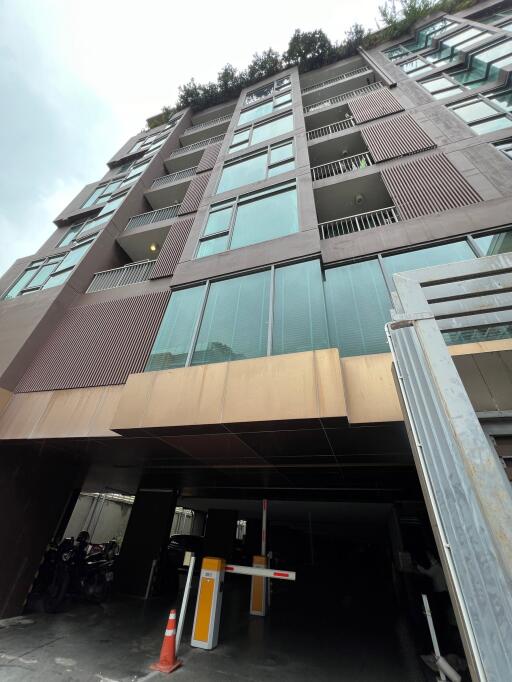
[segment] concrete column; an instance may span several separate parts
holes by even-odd
[[[168,544],[177,498],[177,492],[173,490],[155,490],[140,488],[137,492],[127,527],[115,572],[116,585],[122,592],[141,597],[145,596],[150,582],[153,563],[156,559],[156,571]],[[153,579],[157,576],[153,570]]]
[[[68,453],[53,453],[50,446],[38,445],[37,449],[30,447],[4,444],[0,458],[0,541],[2,559],[0,563],[0,619],[20,615],[47,546],[52,539],[59,540],[71,513],[85,474],[85,466],[78,458]]]

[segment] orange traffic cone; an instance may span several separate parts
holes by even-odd
[[[162,646],[159,661],[150,666],[151,669],[164,673],[171,673],[182,665],[182,661],[177,659],[175,649],[176,627],[176,610],[172,609],[170,612]]]

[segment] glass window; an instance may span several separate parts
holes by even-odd
[[[251,144],[256,144],[281,135],[288,133],[293,130],[293,114],[290,112],[289,114],[272,120],[258,126],[255,126],[253,130]]]
[[[461,43],[473,37],[473,36],[477,36],[484,32],[479,29],[473,27],[462,31],[442,41],[444,46],[452,47]]]
[[[294,169],[293,154],[293,141],[290,140],[283,144],[279,143],[251,156],[246,156],[224,166],[216,193],[221,193],[239,187],[260,181],[286,171]]]
[[[407,74],[418,69],[423,66],[424,66],[425,62],[421,59],[417,58],[410,61],[401,64],[400,66],[405,73]]]
[[[409,50],[403,45],[399,45],[394,47],[386,49],[384,52],[389,60],[394,61],[409,54]]]
[[[430,93],[438,91],[446,88],[453,87],[453,83],[447,78],[443,76],[432,80],[421,82],[422,86]]]
[[[96,203],[97,199],[102,195],[104,190],[106,186],[104,185],[95,189],[93,192],[86,201],[82,204],[82,208],[87,208]]]
[[[196,254],[196,258],[204,257],[220,253],[227,250],[229,241],[229,234],[217,237],[201,240]]]
[[[232,214],[234,205],[233,201],[229,202],[225,202],[218,204],[212,206],[208,220],[204,232],[204,236],[215,234],[229,229]]]
[[[480,237],[475,237],[475,240],[486,256],[488,256],[512,252],[512,230],[508,231]]]
[[[475,59],[487,63],[505,56],[512,53],[512,40],[507,40],[496,45],[490,47],[480,52],[475,55]]]
[[[41,287],[50,275],[56,268],[60,261],[60,257],[59,259],[50,261],[42,267],[40,269],[35,276],[30,282],[30,288],[37,289]]]
[[[512,88],[507,90],[499,91],[485,96],[490,101],[498,105],[505,111],[512,113]]]
[[[322,277],[319,261],[315,260],[275,269],[275,279],[272,352],[276,354],[299,352],[329,347],[329,343]]]
[[[284,144],[276,145],[271,148],[270,153],[270,164],[277,163],[294,157],[293,148],[293,143],[290,141]]]
[[[438,99],[442,99],[448,97],[454,96],[456,95],[464,92],[462,88],[458,87],[452,87],[452,88],[438,92],[434,93],[432,93],[432,97],[437,100]]]
[[[205,309],[192,359],[192,365],[244,359],[267,355],[269,310],[270,271],[266,271],[215,282],[211,284]]]
[[[279,95],[274,98],[274,106],[277,108],[285,105],[291,102],[292,101],[291,92],[290,92]]]
[[[108,184],[104,189],[104,191],[101,198],[105,198],[113,194],[120,186],[122,182],[121,178],[120,180],[116,180]]]
[[[276,80],[275,85],[276,90],[280,90],[291,85],[291,78],[288,74],[287,76],[281,77],[280,79]]]
[[[501,25],[500,28],[507,31],[512,31],[512,21],[510,21],[506,23]]]
[[[278,164],[273,166],[268,169],[268,178],[273,177],[278,175],[295,169],[295,163],[293,160]]]
[[[79,223],[71,226],[68,230],[61,241],[59,242],[59,246],[64,246],[70,244],[78,235],[81,231],[84,223]]]
[[[185,365],[205,293],[205,285],[173,292],[169,303],[163,318],[149,358],[144,371],[153,371],[181,367]]]
[[[250,128],[245,130],[234,133],[230,147],[230,149],[236,148],[238,149],[242,149],[247,147],[249,143]]]
[[[389,352],[383,325],[390,321],[391,302],[378,260],[369,260],[349,265],[327,269],[325,273],[325,289],[330,341],[332,346],[338,347],[341,355],[345,357],[357,355]]]
[[[247,105],[269,96],[273,93],[274,84],[270,83],[248,93],[245,100],[245,104]]]
[[[9,300],[15,298],[29,283],[34,276],[39,266],[40,262],[35,263],[33,267],[29,268],[24,272],[22,274],[12,287],[11,287],[3,297],[4,299]]]
[[[472,100],[471,102],[462,106],[458,106],[452,109],[461,119],[467,123],[487,117],[496,114],[496,110],[483,100]]]
[[[66,270],[61,272],[57,272],[51,276],[43,286],[42,288],[43,290],[64,284],[67,280],[72,271],[73,270]]]
[[[230,248],[234,249],[287,235],[298,231],[298,218],[297,193],[295,184],[281,191],[263,196],[259,193],[258,198],[244,200],[239,203],[236,215]]]
[[[511,120],[504,116],[498,116],[498,117],[484,121],[474,123],[471,127],[474,132],[478,134],[484,134],[509,127],[512,125],[512,120]]]
[[[273,105],[272,101],[268,101],[245,111],[241,112],[240,117],[238,123],[239,126],[249,123],[260,117],[271,113],[273,109]]]
[[[221,193],[234,188],[260,181],[265,179],[267,170],[267,150],[262,153],[224,166],[216,193]]]
[[[384,257],[384,265],[387,271],[391,275],[396,273],[455,262],[467,260],[475,258],[475,255],[465,240],[453,243],[412,251]]]
[[[89,249],[93,242],[93,240],[89,240],[82,242],[70,251],[65,256],[58,267],[59,272],[70,268],[76,265],[82,257]]]
[[[512,140],[508,140],[499,143],[495,143],[495,147],[506,156],[510,159],[512,160]]]

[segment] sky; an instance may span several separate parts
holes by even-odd
[[[256,53],[271,48],[283,52],[294,30],[323,29],[333,42],[342,40],[345,31],[356,21],[375,30],[379,0],[324,0],[320,2],[260,0],[252,4],[227,0],[151,0],[144,2],[129,0],[0,0],[0,142],[4,162],[0,165],[0,275],[18,258],[34,253],[55,229],[52,220],[87,183],[96,181],[107,171],[106,162],[128,138],[144,128],[146,118],[175,103],[179,86],[193,77],[199,82],[213,80],[227,61],[242,70]]]

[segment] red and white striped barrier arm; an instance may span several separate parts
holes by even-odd
[[[272,578],[295,581],[296,579],[296,573],[293,571],[279,570],[238,565],[231,565],[227,564],[225,567],[225,571],[231,573],[235,573],[254,576],[259,576],[268,578]]]

